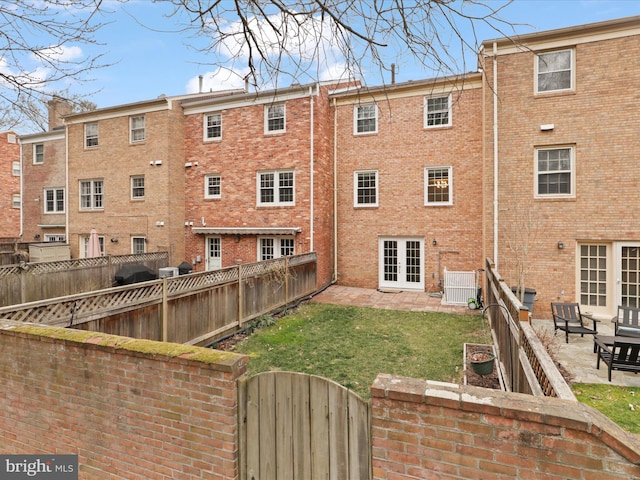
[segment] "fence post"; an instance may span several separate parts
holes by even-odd
[[[285,262],[285,270],[284,283],[284,287],[285,303],[286,305],[289,301],[289,291],[288,284],[290,275],[289,266],[289,257],[285,256],[284,258]]]
[[[238,273],[238,319],[237,318],[239,328],[242,327],[243,321],[243,292],[244,290],[243,285],[242,268],[242,264],[237,265]]]
[[[168,331],[168,299],[167,282],[167,278],[165,277],[162,282],[162,341],[167,343]]]

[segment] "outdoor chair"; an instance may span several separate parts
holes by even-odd
[[[587,315],[581,314],[579,304],[577,303],[564,303],[552,302],[551,306],[554,324],[554,334],[557,330],[561,330],[565,332],[566,343],[569,343],[569,334],[580,334],[583,338],[585,334],[597,335],[597,320]],[[584,318],[593,322],[593,329],[589,328],[584,325]],[[594,344],[594,352],[596,352]]]
[[[640,337],[640,308],[624,306],[618,306],[617,316],[612,320],[615,324],[615,335],[619,336]]]

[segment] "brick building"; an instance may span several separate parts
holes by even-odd
[[[622,19],[526,35],[513,39],[488,40],[483,43],[479,58],[486,77],[484,93],[484,135],[485,139],[484,180],[485,255],[495,259],[501,272],[512,285],[517,284],[519,266],[525,270],[525,286],[537,290],[537,309],[548,313],[550,301],[579,301],[584,311],[613,315],[618,304],[640,306],[640,198],[637,194],[640,183],[640,112],[637,107],[640,96],[640,69],[636,60],[640,55],[640,17]]]
[[[314,251],[318,252],[318,284],[323,285],[332,279],[333,237],[333,155],[329,89],[337,86],[334,82],[302,86],[298,85],[261,93],[240,93],[204,99],[191,98],[182,102],[185,118],[185,167],[186,199],[185,238],[187,257],[196,271]]]
[[[20,148],[17,134],[12,131],[0,132],[0,219],[0,238],[12,239],[17,239],[20,235],[21,199],[21,179]]]
[[[456,77],[403,83],[376,88],[353,89],[333,94],[336,104],[337,199],[337,276],[340,283],[368,288],[438,290],[442,287],[444,269],[474,271],[482,266],[482,76],[478,73]]]
[[[49,155],[59,159],[63,139],[54,132],[23,138],[23,162],[32,166],[35,144],[44,144],[45,163],[24,173],[31,192],[25,196],[25,239],[57,234],[62,213],[45,211],[52,203],[35,203],[37,197],[58,199],[60,186],[65,188],[66,235],[74,257],[82,255],[92,227],[101,234],[104,253],[120,254],[168,249],[172,266],[186,260],[198,271],[296,253],[319,252],[318,287],[331,281],[368,288],[442,290],[444,269],[472,271],[482,267],[485,256],[494,259],[509,285],[523,284],[537,291],[536,316],[548,315],[550,300],[579,301],[585,310],[611,316],[617,304],[640,305],[640,227],[635,216],[640,173],[638,169],[640,70],[634,60],[640,53],[640,16],[508,38],[485,41],[479,52],[479,71],[453,77],[372,87],[323,83],[259,92],[230,91],[162,98],[65,116],[68,176],[63,183],[57,173],[43,174]]]

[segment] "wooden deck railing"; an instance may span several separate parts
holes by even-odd
[[[492,332],[507,389],[511,391],[539,396],[550,396],[575,400],[575,397],[531,325],[529,321],[529,313],[500,276],[492,261],[487,259],[486,266],[485,313],[490,319]]]

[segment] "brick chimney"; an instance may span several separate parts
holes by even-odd
[[[62,117],[72,113],[72,104],[67,100],[58,96],[54,96],[47,104],[48,108],[48,119],[49,131],[53,131],[57,128],[65,126]]]

